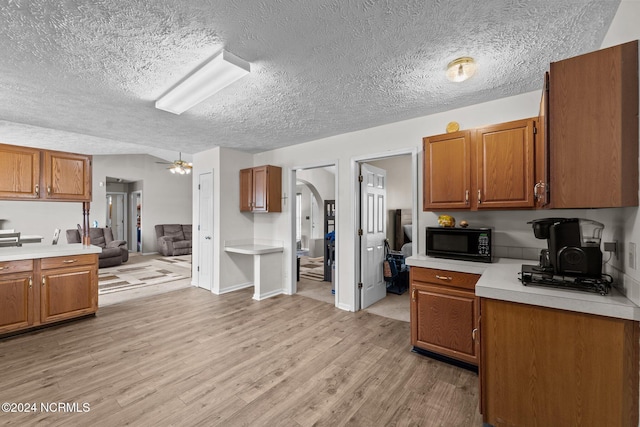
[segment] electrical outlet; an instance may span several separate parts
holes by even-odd
[[[633,241],[629,243],[628,258],[628,264],[630,269],[636,269],[636,245]]]

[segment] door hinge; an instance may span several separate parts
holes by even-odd
[[[197,229],[198,229],[199,232],[200,230],[200,226],[199,224]]]
[[[533,129],[533,133],[534,135],[537,134],[538,131],[536,126],[534,124]]]
[[[197,271],[199,272],[200,271],[200,267],[198,265],[197,267]]]
[[[363,181],[363,175],[359,175],[358,178],[358,182],[362,183]]]
[[[363,229],[358,229],[358,236],[362,236],[363,234]]]
[[[363,284],[364,283],[360,282],[358,284],[358,289],[362,289],[363,288]]]
[[[202,189],[201,188],[201,186],[199,183],[198,185],[198,190]]]

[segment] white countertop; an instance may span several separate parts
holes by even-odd
[[[603,296],[595,293],[535,286],[524,286],[518,279],[522,264],[535,264],[534,260],[509,259],[505,258],[495,259],[493,263],[479,263],[436,258],[422,255],[418,255],[407,258],[406,264],[415,267],[434,268],[482,275],[476,285],[475,292],[477,296],[481,297],[566,310],[632,320],[640,320],[640,308],[628,299],[616,289],[612,288],[608,295]]]
[[[51,257],[101,253],[102,249],[96,245],[86,246],[80,243],[74,244],[57,245],[33,243],[17,247],[6,247],[0,248],[0,262],[30,259],[48,258]]]
[[[227,252],[250,255],[261,255],[271,253],[283,252],[284,247],[280,246],[274,246],[263,244],[240,244],[236,245],[225,246],[224,250]]]

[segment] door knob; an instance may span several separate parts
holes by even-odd
[[[204,238],[207,240],[211,240],[212,237],[210,236],[205,236]]]

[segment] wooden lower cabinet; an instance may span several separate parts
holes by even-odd
[[[639,350],[639,323],[634,321],[482,298],[481,303],[481,404],[484,423],[495,426],[638,426]]]
[[[479,276],[472,274],[418,267],[412,267],[410,271],[411,293],[411,342],[414,347],[477,366],[479,360],[478,347],[475,339],[478,325],[478,306],[474,288]]]
[[[46,324],[57,322],[95,313],[98,306],[98,254],[0,262],[0,335],[12,333]]]

